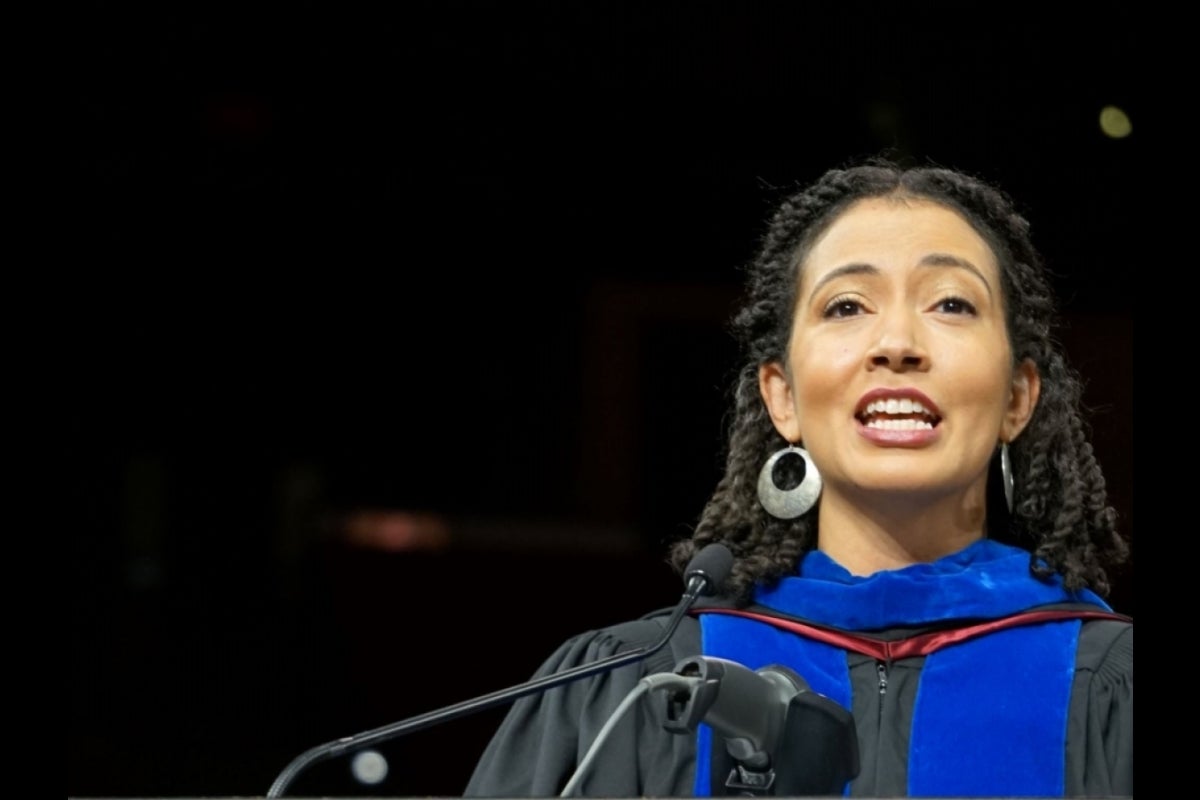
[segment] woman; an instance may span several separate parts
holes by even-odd
[[[876,163],[827,173],[780,205],[748,276],[748,297],[733,325],[746,355],[736,386],[726,470],[690,539],[676,544],[671,560],[680,571],[703,546],[720,541],[735,555],[722,599],[686,618],[666,647],[647,660],[517,702],[489,746],[468,785],[467,795],[536,796],[569,793],[599,796],[676,796],[736,793],[740,754],[728,730],[703,723],[680,730],[665,729],[662,700],[647,692],[633,712],[614,714],[644,676],[670,673],[689,656],[729,660],[761,674],[786,670],[853,717],[854,770],[828,792],[863,796],[940,795],[1132,795],[1132,620],[1107,613],[1108,570],[1127,557],[1079,411],[1080,385],[1052,338],[1054,311],[1050,289],[1025,221],[1001,192],[961,172]],[[663,614],[575,636],[544,664],[539,674],[548,674],[652,643],[663,630]],[[780,774],[820,769],[801,747],[769,755]],[[576,769],[611,719],[611,727],[576,777]],[[1017,617],[1029,609],[1066,614]]]

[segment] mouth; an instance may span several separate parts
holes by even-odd
[[[942,420],[933,403],[927,399],[918,399],[910,394],[894,395],[870,393],[854,416],[866,428],[891,431],[912,431],[933,430]]]

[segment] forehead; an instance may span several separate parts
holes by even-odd
[[[858,200],[835,218],[821,235],[816,238],[801,264],[801,284],[808,285],[830,270],[850,264],[867,264],[884,271],[913,267],[930,254],[940,254],[954,256],[972,263],[992,282],[998,277],[998,262],[990,246],[959,211],[929,200],[908,198],[880,197]]]

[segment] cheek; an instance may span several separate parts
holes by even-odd
[[[1000,420],[1008,410],[1013,392],[1011,369],[1006,365],[983,365],[976,363],[974,370],[964,370],[957,372],[963,379],[951,382],[951,390],[956,398],[956,402],[966,408],[974,408],[980,416],[987,420]]]
[[[846,402],[845,397],[850,388],[852,375],[856,372],[861,360],[851,347],[840,345],[835,348],[827,348],[816,351],[810,349],[798,352],[792,362],[793,385],[797,388],[795,396],[797,411],[817,414],[844,406]]]

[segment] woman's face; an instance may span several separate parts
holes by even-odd
[[[826,488],[848,497],[865,492],[923,492],[933,497],[973,492],[982,503],[989,460],[999,442],[1015,439],[1030,418],[1040,386],[1036,369],[1029,361],[1013,368],[997,261],[990,247],[957,212],[929,201],[871,198],[852,204],[816,241],[802,265],[786,365],[769,364],[760,369],[760,388],[777,429],[789,442],[802,442],[814,459]]]

